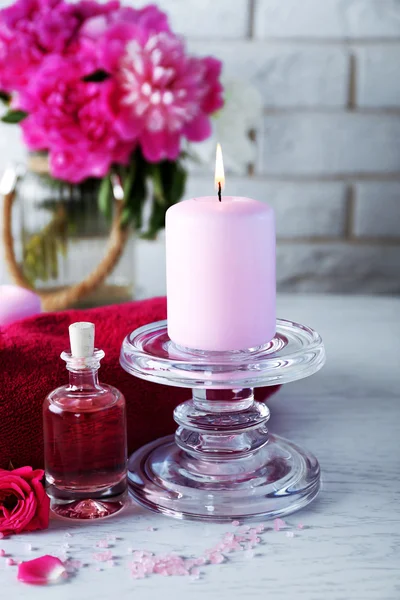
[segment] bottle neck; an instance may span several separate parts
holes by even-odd
[[[100,366],[100,361],[104,356],[104,351],[96,349],[91,357],[79,358],[74,357],[68,352],[64,352],[61,354],[61,358],[66,361],[66,366],[69,372],[69,386],[75,390],[88,391],[101,389],[101,385],[99,384],[98,373]]]
[[[100,387],[98,375],[98,368],[86,368],[78,371],[69,370],[69,383],[70,387],[76,390],[85,391],[90,391],[96,389]]]

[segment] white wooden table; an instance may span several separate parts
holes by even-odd
[[[400,299],[361,297],[285,297],[280,299],[279,316],[311,325],[323,335],[327,351],[327,364],[321,372],[306,380],[288,385],[269,403],[272,411],[271,429],[309,447],[319,458],[323,474],[323,489],[318,499],[306,509],[286,519],[293,527],[294,537],[288,537],[284,531],[265,531],[253,559],[242,552],[234,554],[224,564],[204,566],[201,578],[152,576],[142,580],[133,580],[128,566],[132,559],[127,548],[147,549],[157,553],[176,552],[182,556],[199,555],[218,541],[225,532],[234,530],[233,526],[181,522],[152,514],[132,505],[122,516],[104,522],[70,526],[64,522],[54,520],[49,531],[1,540],[0,547],[18,561],[48,553],[58,555],[63,552],[63,544],[69,543],[68,555],[86,563],[69,582],[51,587],[31,587],[16,581],[16,566],[6,566],[4,558],[0,558],[1,597],[16,600],[63,599],[86,600],[108,600],[112,598],[160,599],[181,598],[190,594],[191,600],[202,599],[277,598],[319,600],[400,600],[400,398]],[[118,536],[112,549],[115,565],[104,564],[102,571],[95,571],[101,565],[93,559],[96,542],[108,535]],[[300,522],[304,524],[302,531],[295,528]],[[68,530],[73,537],[64,537]],[[32,544],[31,552],[25,547]]]

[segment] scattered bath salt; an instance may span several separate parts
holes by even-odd
[[[207,561],[206,560],[204,557],[200,557],[196,559],[195,560],[195,565],[199,566],[204,565],[205,565]]]
[[[210,563],[213,564],[219,564],[223,562],[224,562],[225,558],[224,557],[221,553],[217,552],[213,552],[215,553],[210,554],[209,559]]]
[[[154,527],[150,526],[146,528],[147,531],[152,532],[156,531],[156,529]]]
[[[99,567],[95,567],[95,569],[97,572],[101,572],[103,570]]]
[[[70,544],[68,543],[64,543],[63,546],[64,549],[68,549],[70,548]]]
[[[198,567],[193,567],[190,573],[193,579],[199,579],[200,577],[200,571]]]
[[[279,518],[275,518],[273,526],[275,531],[280,531],[280,529],[286,527],[286,522],[283,520]]]
[[[6,559],[6,565],[9,566],[13,566],[17,564],[15,560],[12,558],[10,557]]]
[[[110,534],[109,533],[106,537],[108,541],[113,542],[115,542],[117,539],[118,538],[114,535]]]
[[[287,530],[286,535],[289,538],[293,538],[294,536],[294,532],[292,531],[288,531]]]
[[[93,554],[93,559],[99,562],[104,562],[108,561],[112,559],[112,554],[111,550],[108,550],[108,551],[96,553]]]
[[[250,549],[251,550],[247,550],[244,552],[244,556],[246,559],[250,559],[254,558],[254,551]]]
[[[108,559],[107,564],[110,567],[114,567],[116,563],[115,562],[114,560],[109,560]]]
[[[64,534],[64,538],[71,538],[72,536],[72,534],[68,532],[67,532]]]
[[[109,546],[108,541],[104,539],[99,541],[96,544],[97,547],[102,548],[108,548]]]
[[[301,523],[300,522],[297,526],[298,529],[302,530],[304,527],[305,526]]]
[[[67,570],[67,572],[73,572],[81,568],[83,565],[82,561],[77,559],[69,559],[65,562],[65,566]]]
[[[4,549],[0,549],[0,557],[4,557],[6,554],[5,550]]]
[[[231,524],[236,527],[240,526],[240,522],[237,520],[233,520]]]
[[[29,551],[28,552],[32,551],[32,544],[28,543],[24,546],[25,551]]]
[[[67,572],[63,563],[56,557],[47,555],[28,561],[20,563],[17,576],[18,580],[27,583],[41,585],[54,584],[67,577]]]
[[[127,548],[127,553],[130,554],[134,552],[134,548],[130,547]]]
[[[255,529],[256,533],[261,533],[265,531],[265,526],[261,524],[262,525],[258,525]]]

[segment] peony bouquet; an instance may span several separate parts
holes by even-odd
[[[102,206],[106,211],[112,200],[112,177],[118,177],[123,191],[124,205],[121,223],[140,225],[144,202],[150,188],[154,199],[148,234],[153,235],[163,226],[166,209],[182,197],[186,174],[182,162],[184,142],[201,142],[211,135],[210,116],[223,106],[223,89],[220,81],[221,63],[213,57],[196,57],[187,53],[183,41],[171,29],[166,15],[153,5],[140,9],[121,6],[117,0],[102,5],[92,0],[85,0],[72,4],[59,0],[17,0],[13,5],[0,11],[0,97],[8,105],[2,121],[21,124],[24,142],[30,151],[47,153],[50,175],[55,179],[75,184],[94,178],[102,181],[99,190]]]

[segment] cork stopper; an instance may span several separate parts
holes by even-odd
[[[71,351],[72,358],[85,358],[92,357],[94,352],[94,341],[95,327],[93,323],[87,322],[77,322],[69,325],[69,332]]]

